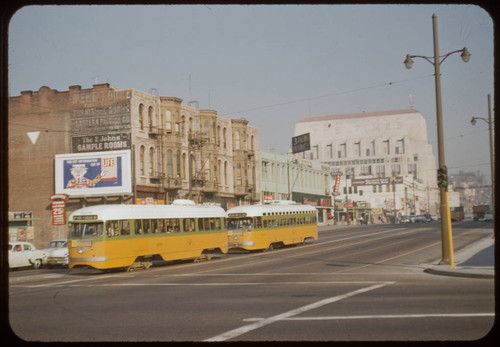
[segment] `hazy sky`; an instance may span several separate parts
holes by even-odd
[[[413,69],[407,70],[403,64],[406,54],[433,56],[432,13],[437,14],[440,55],[467,47],[472,55],[468,64],[462,61],[459,54],[452,54],[441,64],[443,113],[446,163],[451,172],[480,170],[489,178],[489,144],[487,123],[480,121],[473,127],[470,123],[472,116],[488,117],[487,94],[493,95],[493,21],[484,9],[471,5],[297,5],[256,6],[242,5],[191,5],[186,6],[34,6],[22,8],[12,17],[9,28],[9,96],[18,96],[23,89],[37,91],[42,85],[65,92],[71,84],[89,88],[96,83],[108,83],[118,89],[132,88],[146,92],[158,91],[158,95],[183,98],[185,105],[191,100],[197,100],[201,109],[213,109],[226,118],[244,118],[259,129],[261,149],[285,154],[290,147],[296,121],[311,116],[390,110],[413,107],[426,117],[428,137],[437,160],[436,109],[433,65],[415,57]]]

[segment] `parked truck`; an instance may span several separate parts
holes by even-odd
[[[450,218],[452,222],[461,221],[464,219],[464,207],[462,206],[457,206],[459,207],[454,207],[450,208]]]
[[[490,210],[489,205],[476,205],[478,206],[473,206],[473,217],[474,221],[479,221],[477,220],[483,219],[486,212]]]

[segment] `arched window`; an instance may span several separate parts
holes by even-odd
[[[176,156],[176,177],[180,177],[181,175],[181,156],[180,151],[177,151]]]
[[[154,173],[154,149],[152,146],[149,150],[149,174],[151,177]]]
[[[139,116],[140,130],[143,130],[144,128],[144,105],[141,103],[139,106]]]
[[[218,147],[220,147],[221,129],[220,125],[217,126],[216,139],[216,143]]]
[[[139,156],[140,174],[143,175],[145,174],[145,147],[143,146],[140,147]]]
[[[148,123],[149,131],[151,132],[153,129],[153,108],[151,105],[148,109]]]
[[[228,134],[226,134],[227,132],[225,127],[223,130],[223,148],[227,148],[226,135]]]

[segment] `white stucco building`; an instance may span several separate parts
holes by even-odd
[[[438,192],[436,180],[436,164],[431,145],[428,143],[426,121],[421,113],[413,109],[394,110],[310,117],[298,121],[295,126],[295,136],[310,133],[310,150],[296,154],[296,157],[318,160],[331,167],[332,191],[337,202],[357,202],[359,206],[371,207],[373,214],[381,210],[392,211],[396,209],[398,214],[404,215],[429,213],[434,214],[438,213]],[[339,184],[335,188],[335,179],[338,171],[342,173]]]

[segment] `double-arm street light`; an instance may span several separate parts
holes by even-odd
[[[490,153],[490,165],[491,175],[492,197],[492,202],[493,220],[495,220],[495,193],[494,158],[494,152],[493,129],[492,115],[491,106],[491,97],[488,93],[488,119],[481,117],[472,117],[471,122],[472,125],[475,125],[478,119],[485,121],[488,125],[489,131]]]
[[[464,47],[463,49],[454,51],[441,56],[439,55],[439,51],[437,31],[437,17],[434,13],[432,17],[433,21],[434,57],[429,57],[417,55],[407,55],[404,64],[407,69],[411,68],[413,64],[412,58],[423,58],[433,65],[435,70],[436,109],[437,123],[438,149],[438,156],[439,164],[438,175],[440,194],[441,236],[442,240],[442,258],[440,264],[449,264],[450,268],[454,268],[452,239],[450,214],[447,187],[448,183],[447,174],[447,169],[445,163],[443,136],[441,93],[440,68],[441,63],[449,56],[455,53],[462,53],[461,57],[464,62],[468,62],[470,58],[470,52]]]

